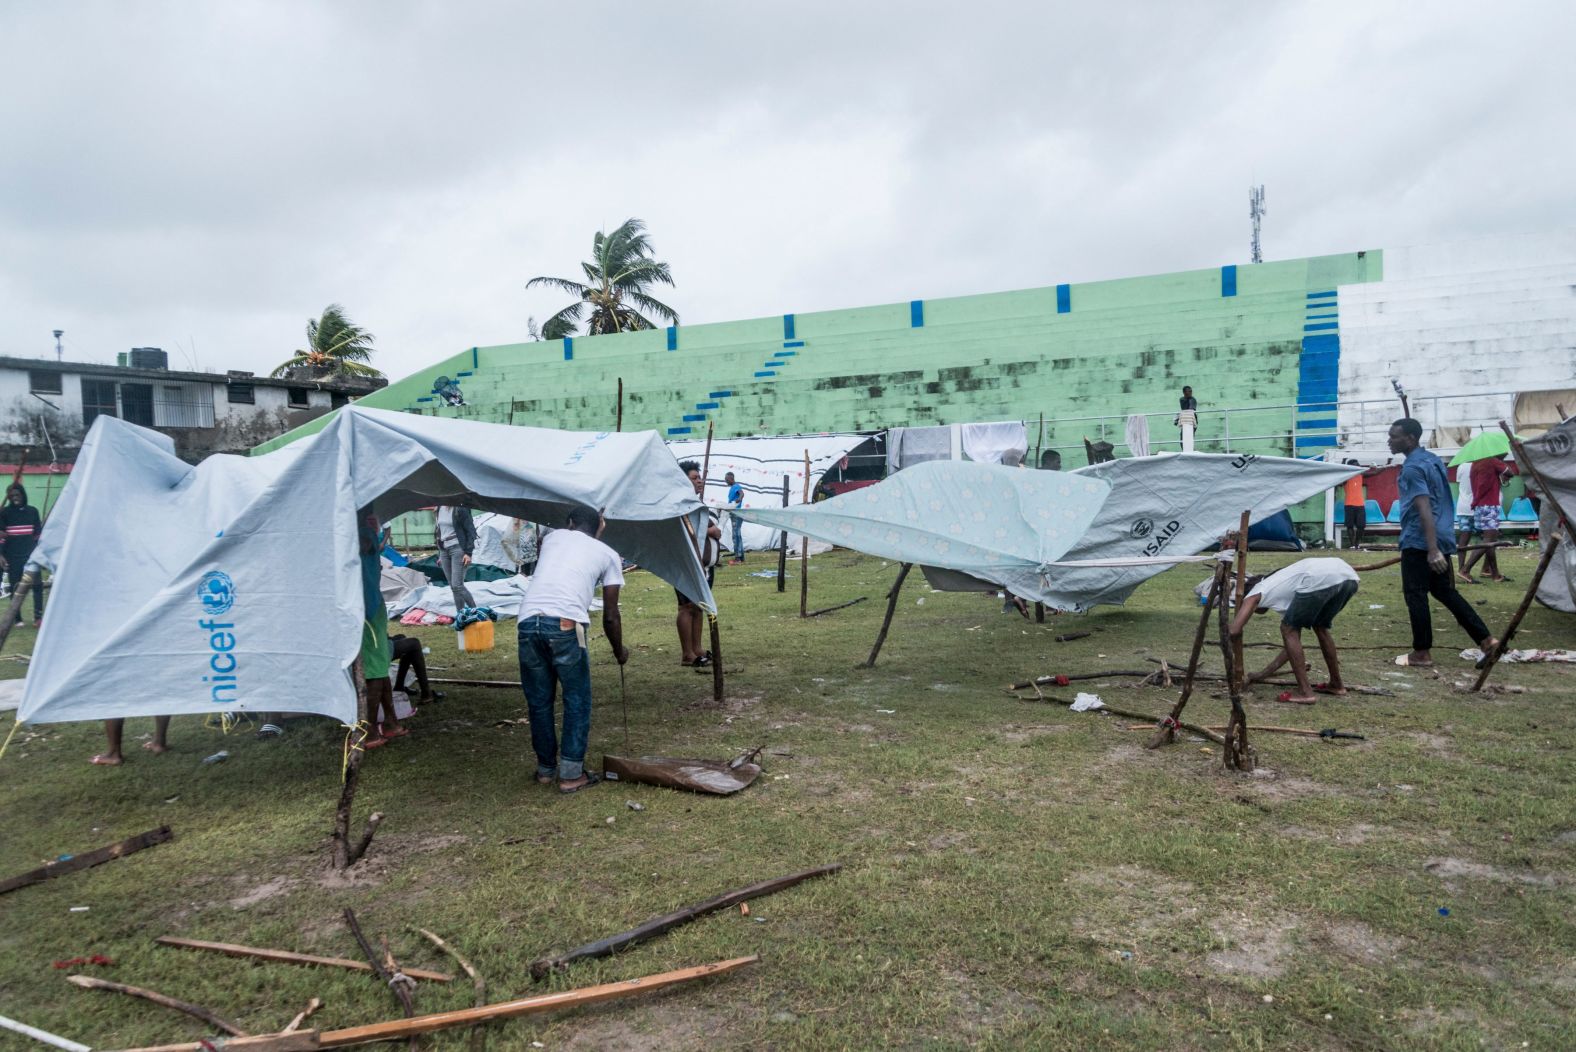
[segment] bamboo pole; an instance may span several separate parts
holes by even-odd
[[[212,1027],[234,1037],[249,1037],[245,1031],[201,1006],[182,1001],[147,989],[88,976],[75,974],[67,977],[67,982],[80,988],[101,990],[136,997],[184,1013],[200,1020]]]
[[[801,546],[800,618],[806,618],[808,611],[808,548],[809,540],[808,535],[803,535]],[[803,503],[808,504],[810,500],[810,484],[811,462],[809,450],[807,448],[804,455],[804,468]]]
[[[533,978],[539,980],[556,971],[562,971],[576,961],[610,956],[629,947],[656,937],[685,924],[740,903],[767,896],[815,878],[834,874],[842,868],[841,863],[834,863],[759,882],[649,920],[630,930],[586,944],[556,956],[539,959],[529,966]]]
[[[237,958],[259,960],[275,963],[330,967],[367,972],[374,971],[368,963],[356,960],[303,954],[287,951],[166,936],[161,936],[153,940],[159,945],[175,948],[213,952]],[[406,975],[422,980],[447,983],[453,981],[454,975],[411,967],[405,971]]]
[[[1146,748],[1154,749],[1174,741],[1179,719],[1191,695],[1207,630],[1210,612],[1220,598],[1226,571],[1226,563],[1217,561],[1216,570],[1196,631],[1180,697],[1164,720],[1155,736],[1146,744]]]
[[[867,660],[863,663],[865,668],[873,668],[879,653],[886,639],[894,615],[899,593],[906,577],[912,568],[913,563],[903,563],[896,579],[888,595],[888,604],[880,630]]]

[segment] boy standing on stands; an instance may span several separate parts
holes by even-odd
[[[0,511],[0,527],[5,531],[0,566],[6,571],[9,587],[14,595],[41,532],[41,520],[38,510],[29,504],[24,486],[18,481],[7,488],[5,505]],[[32,598],[35,628],[41,624],[43,604],[42,580],[35,580],[32,590]]]
[[[1498,542],[1503,498],[1502,484],[1515,472],[1503,458],[1490,457],[1472,462],[1471,482],[1473,524],[1486,548],[1481,548],[1470,555],[1461,567],[1460,574],[1468,583],[1475,583],[1470,575],[1471,568],[1481,560],[1487,577],[1494,582],[1507,582],[1511,580],[1500,573],[1497,561],[1497,553],[1492,546]]]
[[[1388,432],[1390,453],[1405,456],[1399,479],[1399,498],[1402,505],[1400,542],[1403,591],[1412,629],[1412,651],[1395,659],[1398,666],[1432,667],[1433,634],[1428,600],[1430,595],[1442,603],[1486,655],[1498,643],[1471,605],[1456,589],[1451,571],[1451,557],[1457,546],[1451,533],[1453,502],[1443,461],[1420,445],[1422,426],[1416,419],[1406,418],[1395,421]]]
[[[744,496],[743,487],[736,480],[732,471],[726,473],[725,478],[728,487],[726,502],[729,510],[732,529],[732,551],[733,557],[730,561],[730,565],[743,564],[745,560],[742,536],[743,521],[732,513],[742,508]]]

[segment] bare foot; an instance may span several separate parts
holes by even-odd
[[[1316,704],[1318,698],[1311,696],[1295,696],[1290,690],[1279,694],[1276,699],[1278,702],[1308,705]]]
[[[1468,575],[1458,572],[1457,571],[1456,577],[1459,582],[1465,584],[1474,585],[1478,583],[1475,579]]]
[[[161,754],[167,751],[167,746],[153,741],[143,743],[142,748],[154,754]]]
[[[90,763],[97,765],[117,766],[122,764],[123,760],[121,756],[117,754],[100,754],[92,757]]]
[[[1317,693],[1336,696],[1345,696],[1348,692],[1344,685],[1337,683],[1321,683],[1313,685],[1313,690]]]

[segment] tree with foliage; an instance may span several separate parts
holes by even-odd
[[[581,263],[586,282],[541,275],[527,282],[526,289],[542,286],[557,288],[577,299],[547,319],[540,328],[540,338],[549,340],[574,335],[576,327],[584,322],[586,335],[656,328],[652,315],[675,324],[679,321],[677,312],[648,294],[655,284],[674,285],[668,264],[654,259],[643,221],[631,217],[611,233],[599,232],[594,235],[591,260]]]
[[[339,304],[330,304],[323,312],[320,318],[308,320],[306,327],[307,347],[294,353],[293,357],[275,368],[270,375],[275,378],[310,379],[345,379],[382,377],[382,373],[368,364],[375,340],[373,334],[352,322]]]

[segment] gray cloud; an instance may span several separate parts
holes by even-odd
[[[573,273],[598,227],[641,215],[680,282],[670,297],[688,323],[1157,272],[1246,259],[1246,186],[1267,183],[1269,258],[1575,225],[1567,109],[1576,81],[1566,54],[1576,22],[1568,5],[1210,4],[1023,5],[678,3],[592,9],[495,3],[256,4],[11,4],[0,13],[0,353],[44,354],[58,325],[74,357],[103,360],[132,345],[156,344],[215,368],[269,368],[298,345],[306,318],[336,300],[380,337],[382,367],[395,376],[462,347],[524,339],[527,315],[546,316],[560,301],[522,286],[535,273]]]

